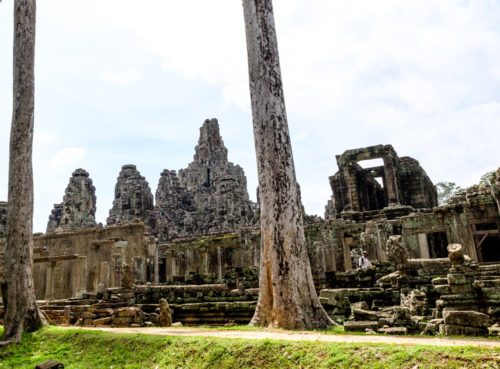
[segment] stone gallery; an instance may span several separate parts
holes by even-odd
[[[192,161],[184,170],[162,170],[154,197],[149,184],[133,164],[124,165],[118,175],[113,203],[105,226],[95,222],[96,201],[95,188],[89,172],[76,168],[70,179],[61,203],[55,205],[49,217],[46,233],[34,235],[34,279],[36,296],[46,317],[55,324],[126,326],[164,325],[171,321],[186,324],[247,324],[253,314],[257,300],[260,233],[258,205],[249,200],[245,174],[241,167],[228,161],[228,151],[221,137],[217,119],[204,121]],[[336,157],[339,170],[329,178],[333,194],[326,205],[324,219],[305,215],[305,233],[314,280],[322,304],[333,319],[343,323],[346,331],[459,335],[496,335],[500,330],[500,168],[486,184],[471,187],[456,194],[447,204],[438,206],[436,188],[416,159],[398,156],[391,144],[349,150]],[[0,201],[0,246],[3,251],[6,203]],[[373,265],[367,268],[355,268],[363,250]],[[383,165],[365,168],[360,162],[378,158]]]

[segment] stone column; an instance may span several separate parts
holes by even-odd
[[[387,195],[389,204],[392,202],[399,202],[400,200],[397,186],[396,169],[394,160],[392,156],[386,156],[383,158],[384,166],[384,173],[386,188]]]

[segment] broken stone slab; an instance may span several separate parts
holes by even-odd
[[[436,278],[432,279],[432,285],[436,287],[436,286],[447,285],[448,283],[448,279],[443,277],[439,278]]]
[[[348,321],[344,322],[344,330],[347,332],[365,332],[366,329],[370,329],[374,330],[378,329],[379,325],[379,323],[375,321]]]
[[[380,328],[376,331],[379,333],[393,335],[407,335],[408,331],[409,330],[405,327],[390,327],[388,328]]]
[[[490,324],[490,318],[488,315],[474,311],[443,311],[444,324],[451,325],[471,327],[477,327],[475,328],[484,327],[488,327]]]
[[[459,336],[463,335],[468,336],[488,336],[489,332],[487,328],[483,327],[477,327],[463,326],[455,325],[441,324],[439,327],[439,332],[441,335],[452,336]]]
[[[121,308],[116,311],[116,316],[119,317],[134,317],[137,313],[139,310],[139,309],[132,307],[123,307],[125,308]]]
[[[500,336],[500,326],[493,326],[488,328],[489,334],[491,336],[496,336],[496,337]]]
[[[81,318],[85,320],[89,320],[88,319],[92,320],[97,318],[97,315],[94,314],[87,311],[86,311],[82,313]]]
[[[377,321],[378,317],[377,312],[367,310],[363,309],[353,308],[352,311],[353,316],[355,321]]]
[[[104,317],[106,318],[96,319],[94,321],[94,326],[97,326],[108,325],[112,323],[113,319],[112,317]]]

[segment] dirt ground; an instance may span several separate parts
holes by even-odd
[[[192,336],[226,338],[257,339],[268,339],[298,341],[309,341],[363,343],[380,343],[404,345],[422,345],[445,346],[479,346],[496,348],[500,348],[500,339],[450,338],[416,337],[400,336],[378,335],[356,335],[340,334],[336,335],[305,331],[289,331],[268,329],[258,330],[218,330],[214,329],[178,327],[162,328],[82,328],[80,329],[102,330],[100,331],[123,333],[137,333],[154,335],[177,336]]]

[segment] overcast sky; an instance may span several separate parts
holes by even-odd
[[[223,139],[229,151],[229,160],[243,167],[247,176],[250,196],[254,200],[257,183],[251,119],[243,14],[240,0],[145,0],[140,2],[125,0],[42,0],[37,3],[35,136],[34,142],[35,231],[44,231],[53,204],[60,202],[72,171],[80,166],[89,172],[97,190],[97,221],[104,223],[112,204],[116,179],[122,165],[132,163],[146,177],[154,194],[162,169],[183,169],[192,160],[201,125],[206,118],[218,117]],[[286,102],[297,175],[307,213],[323,215],[324,207],[331,194],[327,178],[338,170],[334,157],[348,149],[378,144],[392,144],[400,156],[411,156],[418,160],[433,181],[454,181],[464,187],[476,183],[481,175],[500,166],[500,1],[419,0],[409,1],[274,0],[275,14]],[[0,6],[0,200],[7,200],[8,145],[12,108],[12,0],[4,0]]]

